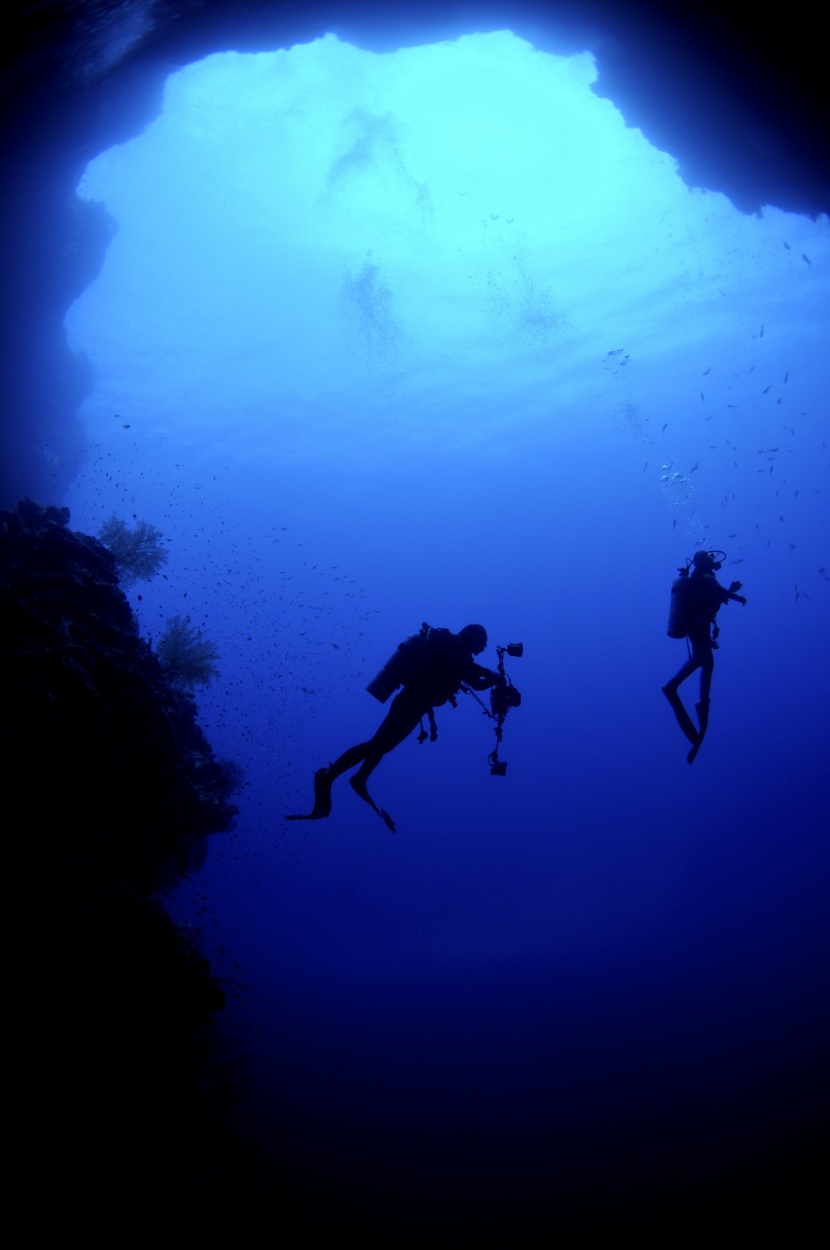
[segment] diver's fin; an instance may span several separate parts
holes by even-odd
[[[313,820],[329,817],[331,810],[331,789],[334,779],[331,775],[331,766],[316,771],[314,778],[314,788],[315,802],[311,813],[307,815],[289,815],[284,818],[290,820]]]
[[[692,748],[687,755],[687,760],[689,764],[693,763],[706,732],[708,726],[709,708],[709,700],[696,703],[696,709],[700,726],[697,743]]]
[[[396,827],[394,822],[389,814],[377,805],[371,797],[366,786],[365,782],[359,779],[359,775],[356,774],[350,778],[350,783],[355,792],[364,801],[382,818],[388,829],[392,832],[396,832]]]
[[[710,704],[708,699],[695,704],[700,728],[699,733],[701,741],[708,727],[709,711]]]
[[[701,735],[695,727],[684,706],[675,687],[669,684],[661,688],[670,704],[680,727],[687,738],[692,744],[695,754],[699,747]]]

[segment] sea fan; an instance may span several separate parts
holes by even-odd
[[[218,673],[215,662],[219,656],[213,644],[206,639],[201,631],[190,626],[190,617],[174,616],[168,623],[164,633],[158,642],[157,654],[165,675],[171,683],[191,690],[197,685],[208,685]]]
[[[119,578],[123,585],[129,585],[140,580],[150,580],[167,561],[167,551],[162,545],[163,535],[157,528],[140,519],[132,529],[123,521],[113,516],[103,526],[99,535],[100,541],[109,548],[116,560]]]

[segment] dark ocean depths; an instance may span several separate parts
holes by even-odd
[[[207,863],[168,904],[196,928],[232,999],[220,1027],[245,1072],[238,1119],[294,1188],[309,1218],[385,1236],[526,1239],[532,1230],[581,1229],[744,1203],[757,1214],[817,1166],[828,1123],[828,658],[830,575],[827,426],[829,225],[773,210],[744,217],[721,195],[685,187],[674,163],[591,91],[591,57],[553,58],[506,32],[384,55],[363,53],[330,37],[280,54],[212,57],[169,80],[166,113],[140,136],[90,165],[79,193],[104,202],[118,225],[102,274],[66,319],[71,345],[90,356],[97,382],[83,412],[91,451],[67,502],[73,528],[95,533],[109,516],[145,518],[166,534],[167,572],[130,593],[144,631],[157,638],[170,616],[186,613],[219,649],[219,680],[199,694],[200,720],[216,750],[247,770],[235,831],[214,839]],[[521,640],[525,655],[506,664],[524,699],[504,725],[505,777],[489,775],[492,726],[469,696],[438,712],[438,743],[407,741],[373,774],[371,793],[398,823],[396,835],[340,780],[330,820],[290,825],[283,816],[311,808],[313,771],[373,732],[384,711],[364,688],[399,642],[426,621],[453,629],[481,621],[491,636],[482,663],[496,665],[495,646]],[[709,732],[694,765],[660,688],[685,659],[685,644],[666,638],[669,590],[677,569],[701,546],[726,549],[721,581],[742,580],[748,603],[722,609]]]

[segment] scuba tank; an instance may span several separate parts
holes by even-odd
[[[681,639],[687,636],[692,623],[692,612],[694,597],[694,591],[689,578],[689,568],[678,569],[678,577],[674,579],[671,589],[669,616],[667,630],[668,636],[675,639]]]
[[[409,659],[404,650],[406,643],[400,645],[392,656],[371,681],[366,685],[366,690],[384,704],[390,696],[403,682],[408,675],[410,666]]]
[[[383,704],[399,686],[416,678],[421,669],[429,635],[435,632],[449,634],[446,630],[434,631],[427,623],[423,623],[419,634],[411,636],[399,645],[395,652],[365,689]]]

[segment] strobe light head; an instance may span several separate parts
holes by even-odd
[[[519,642],[508,643],[506,646],[497,646],[496,651],[500,662],[502,662],[505,654],[513,658],[521,658],[523,654],[523,644]]]

